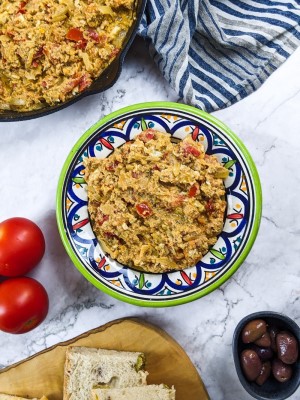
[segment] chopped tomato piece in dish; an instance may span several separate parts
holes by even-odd
[[[187,144],[184,148],[184,153],[187,155],[191,154],[192,155],[195,157],[199,157],[201,153],[200,152],[198,149],[190,144]]]
[[[84,39],[83,32],[78,28],[70,28],[66,36],[67,39],[74,41],[83,41]]]
[[[153,212],[150,206],[146,203],[140,203],[136,205],[136,209],[139,215],[143,217],[144,218],[148,217],[153,214]]]
[[[195,197],[198,191],[198,186],[195,184],[193,184],[189,190],[188,195],[188,197]]]

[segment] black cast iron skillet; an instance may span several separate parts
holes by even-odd
[[[128,32],[120,52],[113,62],[106,69],[89,87],[79,94],[66,101],[53,106],[47,106],[37,110],[24,112],[10,111],[0,111],[0,122],[21,121],[45,116],[60,110],[72,104],[89,95],[93,94],[100,93],[114,85],[119,76],[120,75],[125,56],[135,36],[144,11],[146,0],[135,0],[136,14],[136,20]]]

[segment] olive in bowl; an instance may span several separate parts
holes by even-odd
[[[288,398],[296,391],[300,384],[300,358],[299,354],[300,336],[300,328],[292,319],[280,313],[265,311],[251,314],[242,319],[235,329],[232,343],[234,362],[239,379],[245,390],[253,397],[259,400],[282,400]]]

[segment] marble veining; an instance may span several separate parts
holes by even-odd
[[[50,299],[50,310],[45,322],[31,332],[21,335],[11,335],[0,332],[1,349],[0,369],[48,347],[115,319],[128,316],[136,316],[161,327],[174,337],[186,351],[197,368],[213,400],[246,400],[251,398],[244,390],[239,382],[234,368],[231,345],[234,328],[243,316],[255,311],[268,310],[283,312],[300,324],[300,215],[298,208],[300,193],[299,179],[300,139],[299,133],[300,119],[300,48],[296,51],[284,65],[277,70],[259,90],[230,108],[213,113],[231,128],[245,143],[257,166],[263,189],[263,214],[260,230],[254,246],[246,260],[232,278],[211,294],[192,303],[167,309],[141,308],[120,302],[99,291],[86,281],[73,266],[62,245],[57,230],[55,216],[55,201],[57,181],[64,161],[72,146],[86,129],[106,114],[125,106],[136,103],[157,100],[180,101],[148,56],[146,47],[141,40],[136,40],[126,58],[121,76],[112,88],[101,94],[90,96],[62,111],[39,119],[16,123],[0,123],[1,189],[0,221],[16,215],[36,220],[45,234],[47,250],[42,262],[30,275],[40,281],[47,289]],[[300,399],[299,389],[290,399]]]

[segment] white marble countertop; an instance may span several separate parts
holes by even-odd
[[[13,123],[0,123],[1,191],[0,221],[15,216],[23,216],[36,221],[45,234],[47,250],[42,262],[30,275],[40,281],[47,289],[50,299],[50,309],[46,320],[35,330],[23,335],[12,335],[0,332],[1,351],[0,358],[0,368],[12,364],[56,343],[73,337],[85,331],[120,317],[136,316],[158,325],[175,338],[188,354],[200,373],[212,400],[244,400],[251,398],[244,390],[239,382],[234,368],[231,345],[234,328],[243,316],[255,311],[268,310],[283,312],[300,324],[300,215],[298,208],[300,193],[300,73],[300,48],[269,79],[258,91],[230,108],[215,113],[215,115],[235,131],[247,146],[258,168],[263,190],[263,214],[260,231],[254,246],[247,259],[231,279],[211,294],[192,303],[167,309],[141,308],[120,302],[99,291],[84,279],[72,264],[61,243],[56,224],[55,213],[55,201],[57,181],[64,161],[70,149],[84,131],[99,119],[110,112],[134,103],[159,100],[178,101],[177,95],[172,91],[150,59],[144,43],[138,40],[134,44],[126,59],[122,73],[114,87],[103,93],[86,98],[62,111],[39,119]],[[300,399],[300,389],[290,399]]]

